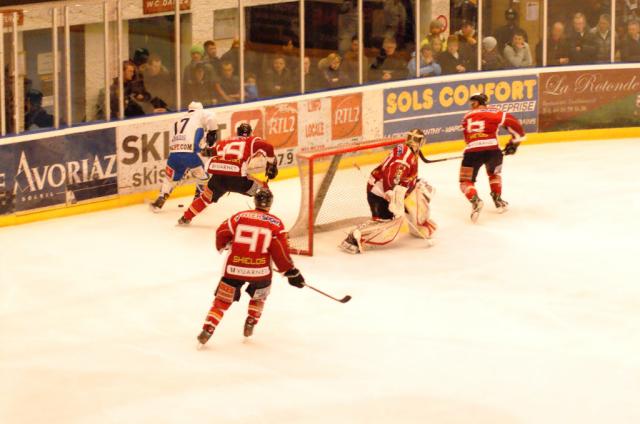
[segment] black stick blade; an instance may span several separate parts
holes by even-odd
[[[340,303],[346,303],[350,301],[352,297],[349,295],[346,296],[340,300]]]

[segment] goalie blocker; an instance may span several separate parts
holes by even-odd
[[[433,188],[424,181],[418,180],[418,152],[424,141],[424,133],[417,128],[408,133],[404,144],[397,145],[382,163],[372,171],[367,186],[367,199],[371,212],[372,218],[353,229],[339,247],[352,254],[361,253],[368,248],[390,243],[396,238],[406,218],[410,223],[409,230],[412,235],[421,238],[430,239],[437,227],[436,223],[430,219],[430,202],[434,192]]]

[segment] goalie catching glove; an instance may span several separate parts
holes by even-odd
[[[286,278],[287,277],[289,284],[296,287],[300,288],[304,288],[305,282],[304,278],[301,274],[300,271],[296,268],[292,268],[283,274]]]
[[[520,143],[519,142],[515,142],[511,139],[506,145],[504,150],[504,154],[507,155],[511,155],[515,154],[517,150]]]

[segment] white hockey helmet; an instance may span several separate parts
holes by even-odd
[[[202,103],[196,101],[192,101],[188,106],[188,110],[191,111],[204,109]]]

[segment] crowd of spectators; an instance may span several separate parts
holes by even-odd
[[[529,44],[529,34],[520,26],[518,11],[510,7],[504,13],[504,19],[492,28],[483,28],[483,39],[478,39],[477,24],[478,2],[474,0],[455,0],[448,37],[444,22],[438,19],[429,22],[428,33],[421,41],[417,53],[406,39],[411,30],[407,24],[408,14],[402,0],[384,0],[384,33],[375,42],[368,39],[363,60],[363,80],[367,82],[400,80],[416,76],[427,77],[485,70],[523,68],[543,65],[543,41],[538,42],[533,49]],[[180,70],[182,103],[198,101],[207,106],[240,102],[243,89],[245,100],[252,100],[300,93],[299,42],[292,34],[280,45],[267,48],[249,43],[245,47],[244,81],[240,80],[240,43],[236,38],[226,53],[219,55],[217,43],[211,40],[190,47],[190,61]],[[546,51],[546,65],[556,66],[611,62],[612,36],[615,42],[615,60],[625,62],[640,62],[640,0],[617,0],[624,5],[613,29],[609,8],[610,1],[586,0],[579,11],[554,15],[549,23]],[[357,34],[357,1],[342,0],[338,18],[338,42],[336,51],[310,51],[303,61],[303,74],[305,91],[323,90],[356,85],[360,82],[359,38]],[[122,62],[124,117],[131,117],[176,110],[175,75],[163,63],[160,55],[139,47],[129,60]],[[51,116],[42,107],[42,93],[25,91],[25,128],[51,126]],[[119,114],[119,82],[116,76],[108,88],[110,97],[110,118],[115,119]],[[104,90],[99,95],[96,113],[98,119],[105,119]],[[7,119],[13,114],[8,106]]]

